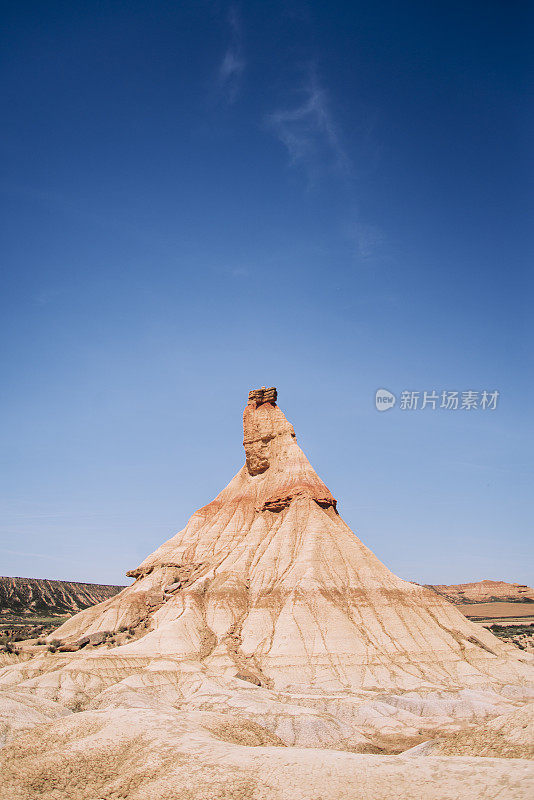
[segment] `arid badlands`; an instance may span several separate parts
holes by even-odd
[[[0,655],[0,800],[302,800],[430,800],[534,798],[533,734],[534,658],[471,621],[436,591],[399,579],[384,566],[341,519],[334,498],[298,446],[293,428],[278,406],[275,388],[251,391],[244,413],[245,465],[214,500],[193,514],[185,527],[129,573],[134,582],[114,596],[71,617],[43,643],[26,642],[19,654]]]

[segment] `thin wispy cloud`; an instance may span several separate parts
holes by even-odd
[[[232,277],[237,278],[248,278],[250,274],[250,270],[245,267],[237,267],[233,269],[232,269],[231,273]]]
[[[341,133],[330,109],[330,103],[327,91],[319,84],[316,77],[312,76],[302,91],[300,102],[292,107],[277,110],[267,116],[267,125],[287,150],[292,165],[303,168],[310,180],[314,181],[319,173],[333,170],[346,178],[352,174],[352,164],[342,144]]]
[[[345,148],[342,127],[334,115],[330,95],[318,79],[316,72],[312,70],[306,83],[301,87],[298,102],[291,106],[278,109],[267,116],[266,125],[286,149],[290,165],[301,170],[311,186],[316,186],[320,179],[328,175],[337,177],[348,200],[349,223],[341,222],[345,237],[353,244],[355,256],[359,263],[374,262],[385,255],[386,238],[383,230],[377,225],[366,222],[359,213],[360,199],[356,168]]]
[[[61,289],[50,288],[52,289],[45,289],[37,293],[34,297],[34,301],[36,305],[40,306],[44,306],[48,305],[56,300],[61,294]]]
[[[231,7],[229,11],[228,18],[230,33],[230,42],[225,53],[218,69],[217,78],[217,83],[219,91],[222,96],[228,104],[233,104],[237,99],[241,88],[242,78],[246,64],[243,54],[242,37],[242,28],[238,12],[235,7]]]
[[[379,226],[360,221],[356,221],[352,226],[348,234],[354,241],[357,255],[360,261],[367,261],[384,254],[385,236],[384,232]]]

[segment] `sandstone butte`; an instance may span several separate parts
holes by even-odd
[[[245,464],[215,500],[194,513],[184,528],[128,573],[135,581],[115,596],[68,619],[49,639],[53,646],[26,644],[20,657],[5,655],[0,675],[0,800],[99,800],[158,800],[220,798],[287,800],[388,799],[527,798],[534,792],[532,756],[533,658],[471,622],[438,593],[393,575],[342,521],[335,499],[298,446],[293,428],[278,406],[276,388],[252,390],[243,416]]]
[[[515,583],[511,584],[501,581],[495,581],[486,579],[478,582],[455,585],[437,585],[430,587],[453,602],[458,603],[473,603],[506,602],[534,603],[534,589],[526,585]]]

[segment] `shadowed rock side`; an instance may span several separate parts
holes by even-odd
[[[473,624],[436,592],[404,581],[392,574],[354,534],[339,516],[332,494],[316,474],[297,443],[294,431],[275,401],[274,390],[260,390],[252,394],[244,412],[245,465],[213,501],[193,514],[186,526],[129,573],[136,582],[106,602],[78,614],[56,630],[53,636],[71,643],[92,633],[142,625],[142,636],[118,649],[125,657],[164,655],[186,660],[196,660],[225,677],[239,676],[268,687],[308,686],[335,690],[345,688],[360,689],[473,686],[524,681],[531,657],[503,643],[486,630]]]

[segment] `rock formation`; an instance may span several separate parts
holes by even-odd
[[[53,704],[39,709],[51,722],[12,738],[0,753],[10,799],[106,797],[199,798],[349,798],[368,795],[384,800],[412,796],[436,800],[458,798],[467,779],[471,798],[486,798],[499,788],[499,798],[527,798],[534,772],[526,761],[490,759],[390,755],[441,735],[451,735],[521,708],[532,694],[533,658],[472,623],[438,593],[395,577],[343,522],[334,499],[297,444],[294,430],[278,406],[275,388],[251,391],[243,416],[245,464],[214,500],[194,513],[184,528],[129,573],[135,582],[101,604],[78,613],[52,634],[62,642],[56,653],[34,646],[31,657],[0,670],[0,696],[27,709],[20,695],[36,696]],[[63,708],[73,713],[58,718]]]
[[[317,475],[297,443],[294,430],[276,403],[276,389],[253,390],[243,414],[246,464],[213,501],[193,514],[186,526],[129,573],[136,582],[106,602],[75,616],[54,632],[54,637],[70,643],[90,634],[143,625],[142,637],[122,648],[128,654],[171,655],[176,658],[195,659],[228,676],[245,675],[259,684],[271,687],[310,686],[335,689],[471,685],[519,680],[525,675],[525,656],[467,619],[435,592],[394,576],[354,534],[339,516],[335,499]]]

